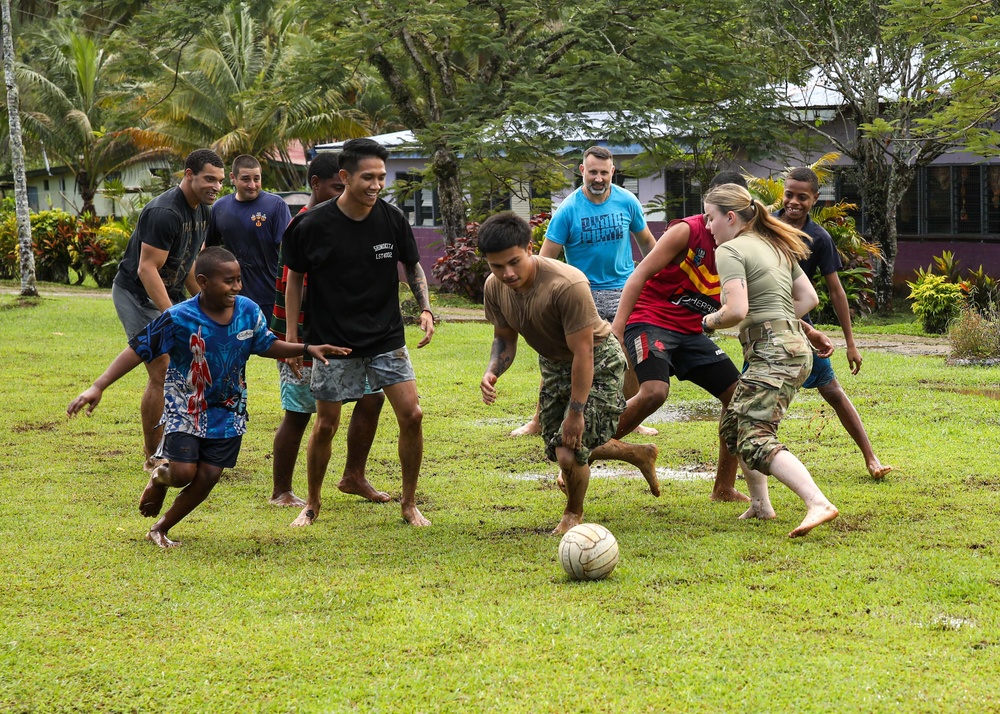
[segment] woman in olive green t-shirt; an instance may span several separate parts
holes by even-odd
[[[751,507],[740,517],[770,519],[776,515],[769,499],[766,474],[771,474],[795,492],[806,504],[808,511],[802,523],[788,534],[792,537],[800,536],[838,516],[838,511],[816,485],[807,469],[777,438],[778,425],[796,392],[811,372],[812,352],[799,319],[819,302],[814,287],[798,266],[798,259],[809,254],[801,232],[770,216],[764,205],[754,200],[746,189],[731,183],[710,189],[704,200],[708,227],[719,246],[716,255],[722,289],[723,307],[703,319],[705,331],[738,325],[747,365],[719,428],[731,451],[739,456],[751,496]]]

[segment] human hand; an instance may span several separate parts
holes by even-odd
[[[495,402],[497,394],[495,387],[495,385],[499,377],[491,372],[486,372],[481,380],[480,387],[484,403],[491,405]]]
[[[350,354],[352,350],[349,348],[335,346],[327,344],[320,345],[309,345],[306,352],[315,359],[320,361],[324,364],[328,364],[327,355],[332,355],[345,356]],[[302,358],[296,358],[298,361]],[[300,379],[302,375],[298,375]]]
[[[827,335],[814,328],[807,331],[806,336],[813,349],[819,357],[826,358],[831,356],[835,350],[832,342]]]
[[[418,349],[421,348],[430,343],[435,330],[434,325],[434,315],[428,310],[423,310],[420,315],[420,328],[424,331],[425,335],[423,339],[417,345]]]
[[[303,378],[302,371],[303,359],[300,355],[299,357],[292,357],[285,360],[295,377],[300,380]]]
[[[585,426],[585,422],[583,413],[570,410],[562,424],[562,438],[563,446],[575,451],[582,447],[582,434]]]
[[[89,405],[86,414],[90,416],[99,403],[103,395],[103,391],[95,386],[92,386],[82,393],[69,404],[67,408],[67,416],[71,417],[78,413],[85,405]]]
[[[862,363],[862,357],[857,347],[852,345],[848,347],[846,353],[849,367],[852,374],[857,375],[861,369]]]

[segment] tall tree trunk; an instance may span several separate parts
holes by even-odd
[[[37,296],[38,292],[36,284],[34,254],[32,241],[25,171],[25,162],[19,111],[19,94],[15,78],[10,5],[9,0],[0,0],[2,15],[3,54],[8,106],[12,160],[15,188],[15,199],[21,278],[21,296]]]
[[[459,160],[454,151],[447,147],[438,147],[434,151],[432,158],[432,166],[434,175],[436,179],[445,241],[447,245],[452,245],[458,237],[465,234],[466,224],[466,216],[461,183]]]
[[[856,165],[862,201],[865,210],[868,239],[880,247],[883,259],[874,265],[874,283],[876,310],[881,313],[888,313],[892,307],[894,269],[898,251],[898,237],[896,219],[898,206],[915,175],[916,168],[892,163],[886,156],[876,140],[863,138],[858,156],[861,160]]]

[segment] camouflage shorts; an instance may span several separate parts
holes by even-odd
[[[626,360],[619,343],[613,336],[609,337],[594,349],[594,374],[592,386],[584,412],[585,425],[582,437],[582,447],[575,452],[577,462],[582,465],[588,464],[591,450],[604,444],[612,438],[617,430],[619,418],[625,407],[623,389]],[[548,460],[556,461],[556,447],[562,446],[562,423],[568,413],[571,394],[572,362],[555,362],[539,356],[539,364],[543,382],[539,397],[540,422]]]
[[[734,394],[720,424],[720,432],[731,452],[741,457],[749,467],[766,474],[770,472],[770,462],[776,452],[786,448],[777,438],[778,425],[795,395],[810,373],[812,362],[812,351],[802,332],[776,332],[744,345],[744,358],[748,365],[739,381]]]

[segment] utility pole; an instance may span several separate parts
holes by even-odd
[[[15,187],[15,199],[21,278],[21,296],[38,296],[35,276],[35,269],[25,171],[25,160],[19,111],[19,95],[15,75],[15,62],[13,45],[10,0],[0,0],[2,11],[3,60],[6,83],[13,171]]]

